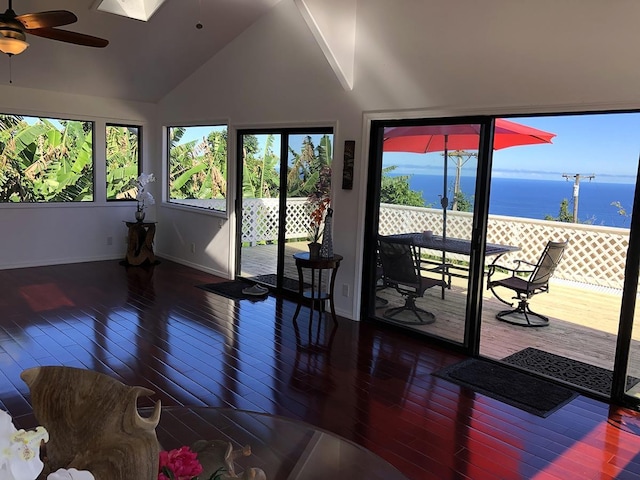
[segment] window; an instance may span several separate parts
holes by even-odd
[[[0,115],[0,202],[5,203],[73,202],[94,201],[93,137],[93,123],[84,121],[31,117],[16,115]]]
[[[226,211],[227,179],[227,126],[206,126],[168,127],[169,189],[169,202],[194,207],[211,209],[219,211]]]
[[[107,201],[134,199],[136,195],[135,182],[141,171],[141,127],[135,126],[118,125],[108,124],[106,128],[106,197]]]

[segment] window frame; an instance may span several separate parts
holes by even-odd
[[[164,185],[166,193],[164,197],[165,204],[173,208],[182,209],[204,213],[210,213],[216,216],[228,217],[230,211],[233,207],[231,196],[233,195],[232,174],[232,163],[230,160],[232,156],[230,149],[232,144],[231,137],[231,128],[228,121],[213,121],[209,122],[187,123],[173,123],[165,126],[163,130],[164,140],[164,151],[165,157],[164,166],[166,173],[164,180]],[[217,208],[210,206],[191,204],[186,201],[182,202],[179,200],[191,200],[196,203],[199,200],[206,201],[217,200],[219,199],[171,199],[171,129],[176,128],[208,128],[212,131],[217,128],[221,129],[226,129],[226,158],[224,163],[226,171],[224,175],[225,187],[224,197],[217,203],[224,203],[224,209]]]

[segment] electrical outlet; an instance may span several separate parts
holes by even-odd
[[[349,297],[349,285],[347,284],[343,284],[342,287],[342,295],[345,297]]]
[[[109,246],[111,246],[113,243],[113,237],[111,236],[107,236],[106,240],[106,244]]]
[[[195,243],[191,243],[190,250],[191,248],[191,253],[195,253],[196,249]]]

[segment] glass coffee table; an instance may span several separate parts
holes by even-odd
[[[156,430],[158,439],[163,449],[168,450],[191,444],[199,440],[223,440],[231,443],[236,450],[248,444],[251,448],[251,455],[235,458],[235,473],[241,477],[241,472],[248,468],[259,468],[264,471],[268,480],[337,480],[372,479],[387,480],[408,480],[396,468],[372,452],[346,439],[303,422],[282,417],[228,408],[192,407],[163,407],[160,422]],[[147,416],[151,409],[141,409],[141,415]]]

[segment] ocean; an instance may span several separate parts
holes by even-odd
[[[543,219],[548,215],[555,217],[559,216],[560,204],[563,199],[569,200],[569,213],[573,213],[573,178],[566,182],[561,176],[559,181],[506,178],[492,178],[489,214],[538,219]],[[581,180],[579,190],[578,217],[581,222],[588,221],[595,225],[629,228],[635,185],[630,184],[598,182],[597,177],[593,181]],[[412,190],[421,191],[425,204],[435,206],[439,205],[443,178],[436,175],[411,175],[409,183]],[[475,177],[462,176],[461,181],[461,190],[469,195],[475,190]],[[612,202],[619,202],[628,215],[621,215],[617,206],[611,206]],[[449,176],[450,189],[452,190],[454,177]]]

